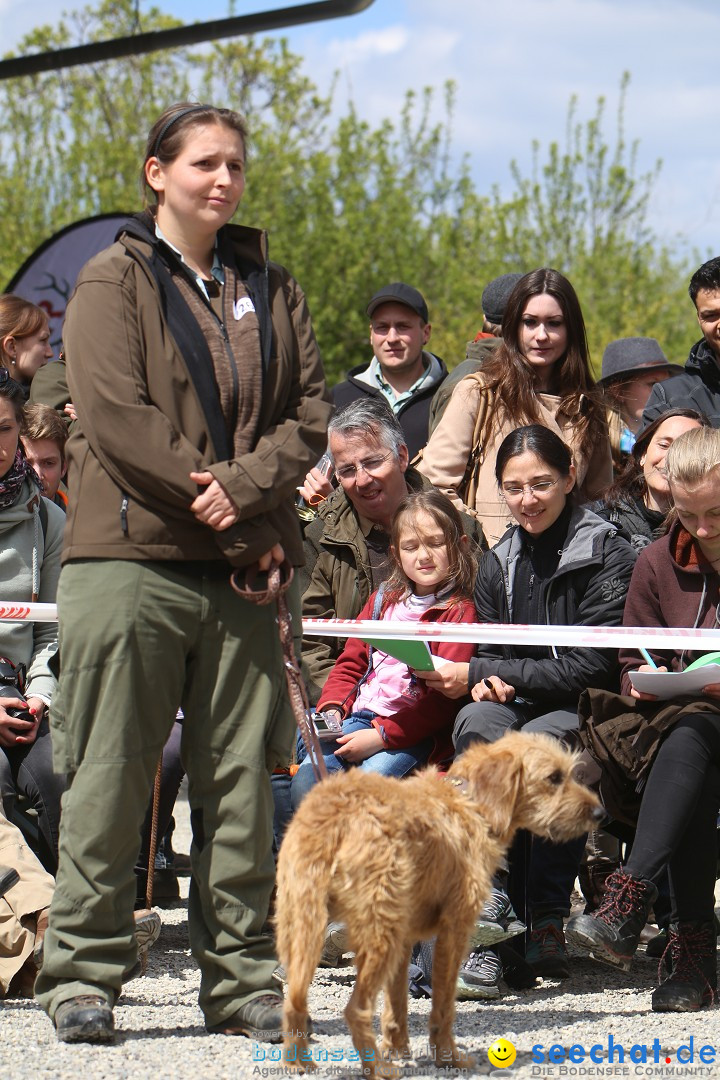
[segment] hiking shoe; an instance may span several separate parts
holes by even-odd
[[[658,976],[661,977],[663,963],[669,952],[672,963],[672,972],[652,994],[652,1010],[660,1012],[696,1011],[713,1002],[716,998],[717,982],[716,936],[714,923],[695,923],[670,923],[666,953],[660,961]]]
[[[157,940],[160,934],[162,924],[159,914],[153,910],[143,909],[134,911],[134,929],[139,955],[147,954],[150,948]]]
[[[563,916],[555,913],[547,913],[533,922],[525,958],[534,973],[538,976],[556,979],[565,979],[571,974],[563,927]]]
[[[496,1000],[502,995],[499,983],[502,976],[502,963],[494,951],[487,949],[472,950],[460,970],[458,975],[456,987],[456,999],[461,1001],[466,1000]]]
[[[518,919],[507,894],[501,887],[494,886],[477,919],[470,936],[470,944],[473,949],[486,947],[526,932],[526,926]]]
[[[619,868],[607,879],[605,896],[600,906],[593,915],[581,915],[570,918],[566,930],[568,940],[580,948],[588,951],[592,958],[623,970],[629,970],[650,910],[657,896],[657,889],[652,882],[634,878]]]
[[[115,1035],[112,1009],[104,997],[97,995],[82,995],[65,1000],[58,1005],[53,1019],[59,1041],[68,1042],[114,1043]]]
[[[262,1041],[281,1042],[283,1037],[283,998],[281,994],[267,992],[252,999],[243,1005],[224,1021],[213,1025],[206,1025],[207,1031],[212,1034],[242,1035]]]
[[[350,950],[345,925],[337,922],[330,922],[327,927],[323,949],[319,962],[319,967],[336,967],[342,964],[344,954]]]

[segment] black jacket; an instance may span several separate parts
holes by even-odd
[[[647,425],[669,409],[680,408],[694,409],[703,414],[709,419],[713,427],[720,428],[720,363],[706,341],[702,339],[692,346],[685,367],[685,373],[654,385],[643,414],[643,426]]]
[[[427,379],[411,398],[404,402],[396,413],[397,419],[404,433],[411,461],[428,442],[430,409],[435,392],[448,375],[446,365],[440,357],[434,356],[441,368],[441,379],[431,380]],[[332,388],[331,392],[336,409],[340,410],[353,401],[366,397],[383,397],[381,390],[357,378],[362,373],[367,370],[368,364],[363,364],[351,369],[346,379]]]
[[[614,527],[587,509],[573,508],[558,567],[547,589],[545,622],[550,625],[619,626],[622,622],[625,599],[636,555],[630,544],[618,534]],[[520,658],[515,645],[481,645],[470,664],[469,687],[494,674],[515,688],[518,697],[533,703],[544,703],[560,707],[575,704],[582,692],[590,686],[618,690],[617,650],[608,649],[547,647],[545,659]],[[513,588],[518,560],[524,557],[523,529],[515,525],[480,561],[475,592],[475,602],[480,622],[509,623],[513,621]]]

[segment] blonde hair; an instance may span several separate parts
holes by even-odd
[[[720,466],[720,430],[710,427],[702,427],[685,432],[675,439],[668,451],[665,461],[665,468],[669,482],[691,489],[706,480],[711,472]]]

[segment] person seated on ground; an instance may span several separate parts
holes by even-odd
[[[65,786],[64,778],[54,773],[47,711],[57,683],[49,664],[57,654],[57,622],[30,621],[14,623],[3,621],[0,627],[0,679],[4,684],[0,707],[0,787],[6,815],[11,819],[18,794],[24,797],[38,813],[39,856],[47,871],[54,874],[57,870],[60,799]],[[65,521],[64,513],[41,495],[40,487],[26,459],[20,441],[24,396],[21,386],[9,377],[6,368],[0,368],[0,588],[3,602],[26,604],[32,601],[55,604]]]
[[[24,399],[27,399],[31,383],[38,370],[52,359],[53,351],[49,341],[50,333],[47,315],[41,308],[18,296],[7,294],[0,296],[0,364],[21,387]]]
[[[23,425],[21,439],[26,459],[41,482],[43,495],[63,510],[67,508],[67,494],[61,488],[67,469],[65,449],[69,433],[68,426],[50,405],[25,405],[23,412]]]
[[[452,756],[452,726],[457,708],[447,696],[418,681],[416,672],[400,659],[355,637],[349,639],[326,681],[318,705],[318,711],[342,727],[342,734],[323,743],[323,754],[328,773],[354,767],[387,776],[402,777],[428,761],[442,762]],[[390,575],[359,613],[358,619],[386,619],[411,624],[475,622],[472,594],[477,564],[472,543],[464,533],[460,515],[447,498],[435,490],[415,492],[402,499],[392,520],[389,548]],[[468,663],[475,647],[470,643],[429,642],[430,653],[449,661]],[[305,757],[291,783],[293,811],[316,781],[311,760]]]
[[[612,341],[605,348],[602,361],[602,373],[598,385],[603,388],[607,407],[607,418],[613,457],[613,463],[616,474],[623,468],[631,451],[637,435],[642,426],[642,414],[654,385],[681,373],[685,370],[680,366],[669,362],[656,339],[645,337],[628,337]]]
[[[44,935],[47,928],[49,908],[54,889],[54,879],[43,867],[28,845],[22,833],[0,810],[0,997],[17,996],[32,997]]]
[[[431,404],[428,434],[430,436],[439,422],[457,383],[468,375],[479,371],[492,351],[502,343],[502,323],[507,303],[513,289],[523,275],[519,273],[506,273],[488,283],[482,293],[481,301],[483,317],[482,327],[473,340],[466,344],[466,358],[453,369],[436,391]]]
[[[720,427],[720,257],[715,257],[702,265],[691,277],[688,291],[695,308],[703,338],[692,346],[682,374],[666,383],[662,382],[654,386],[643,412],[644,424],[649,423],[670,408],[688,408],[696,410],[706,416],[713,427]]]
[[[670,489],[665,470],[666,455],[674,440],[686,431],[709,425],[708,419],[693,409],[671,409],[644,427],[638,435],[622,472],[603,497],[590,507],[593,511],[613,524],[629,539],[635,550],[639,551],[664,533],[666,519],[671,507]]]
[[[402,499],[411,492],[433,488],[409,463],[409,453],[401,426],[383,399],[369,398],[353,402],[331,419],[328,429],[329,448],[340,487],[319,508],[318,518],[307,526],[304,536],[305,565],[300,571],[303,617],[355,619],[372,594],[389,574],[388,553],[390,525]],[[307,637],[302,641],[302,659],[311,704],[315,704],[344,645],[341,639]],[[483,534],[476,520],[462,514],[463,531],[475,547],[485,547]]]
[[[497,486],[515,523],[500,542],[480,558],[474,601],[480,622],[588,626],[620,625],[626,592],[636,554],[614,527],[572,501],[577,475],[569,447],[552,430],[535,423],[510,432],[498,449],[495,463]],[[470,664],[451,664],[420,676],[430,685],[457,699],[471,692],[474,701],[459,711],[452,736],[458,754],[477,741],[493,742],[510,730],[538,731],[571,741],[578,726],[577,702],[587,686],[614,686],[617,680],[617,655],[613,650],[555,646],[548,631],[548,645],[479,645]],[[584,837],[562,845],[533,839],[527,885],[528,911],[532,926],[526,957],[535,974],[562,979],[570,973],[562,929],[585,841]],[[500,963],[490,972],[485,957],[472,954],[460,974],[460,989],[471,997],[483,970],[481,987],[500,978]],[[515,846],[510,875],[516,875],[524,840]],[[510,892],[521,919],[522,907]]]
[[[668,701],[634,689],[630,677],[633,672],[653,670],[638,650],[621,649],[623,698],[613,694],[595,695],[593,718],[606,715],[622,726],[625,714],[640,711],[645,728],[664,720],[658,729],[658,750],[639,796],[633,782],[628,788],[639,804],[635,837],[627,864],[607,879],[605,901],[595,913],[570,919],[567,938],[599,960],[628,970],[656,892],[655,882],[668,865],[672,900],[669,949],[672,971],[652,994],[653,1011],[695,1011],[713,1002],[717,986],[714,896],[717,861],[717,821],[720,798],[720,683],[709,683],[698,693]],[[717,628],[720,576],[720,431],[703,426],[680,435],[668,450],[665,465],[677,519],[668,534],[641,551],[631,581],[624,614],[625,626]],[[688,649],[662,650],[650,645],[647,650],[658,669],[680,672],[701,655]]]
[[[434,394],[448,374],[444,361],[423,347],[429,342],[431,328],[427,304],[418,290],[402,282],[397,282],[384,287],[374,294],[369,303],[367,313],[370,318],[370,342],[374,355],[369,365],[363,364],[351,369],[346,379],[335,386],[331,391],[336,409],[342,410],[355,401],[374,400],[385,401],[396,417],[403,433],[402,438],[412,459],[427,442],[430,410]],[[299,489],[301,497],[311,505],[316,505],[316,499],[329,497],[333,489],[332,477],[316,465],[306,476],[304,483]]]
[[[418,468],[431,482],[450,497],[457,507],[477,516],[490,543],[496,543],[508,527],[508,506],[498,493],[494,472],[497,451],[506,436],[520,425],[543,423],[567,441],[572,451],[578,486],[584,498],[598,498],[612,481],[612,462],[606,422],[590,371],[585,328],[578,298],[570,282],[556,270],[543,268],[522,276],[509,297],[502,326],[503,342],[490,355],[480,371],[460,380],[425,450]]]

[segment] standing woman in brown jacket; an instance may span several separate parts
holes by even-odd
[[[142,823],[157,762],[180,705],[184,712],[182,756],[188,778],[193,834],[189,922],[192,950],[202,972],[200,1003],[208,1031],[277,1040],[281,1035],[282,995],[276,990],[274,944],[264,929],[273,882],[271,770],[289,754],[295,726],[288,704],[274,605],[260,607],[236,596],[228,582],[233,567],[268,569],[272,562],[302,563],[302,542],[293,500],[296,486],[324,450],[330,410],[321,363],[303,293],[284,268],[267,261],[266,234],[230,224],[244,190],[246,133],[241,117],[229,110],[182,102],[167,109],[149,133],[142,173],[153,207],[127,223],[114,244],[85,266],[67,310],[64,339],[69,387],[79,420],[68,443],[70,503],[58,600],[63,671],[52,717],[56,769],[69,773],[69,791],[63,803],[58,880],[37,994],[63,1041],[110,1042],[114,1037],[112,1009],[137,956],[133,931],[134,877]]]
[[[539,422],[557,433],[571,449],[581,498],[599,497],[612,480],[612,458],[606,423],[590,371],[585,326],[577,296],[570,282],[555,269],[536,269],[520,279],[509,297],[502,326],[502,342],[484,363],[481,371],[462,379],[456,386],[447,407],[424,452],[419,470],[460,508],[478,517],[490,546],[497,542],[512,522],[495,481],[495,456],[505,437],[518,427]]]

